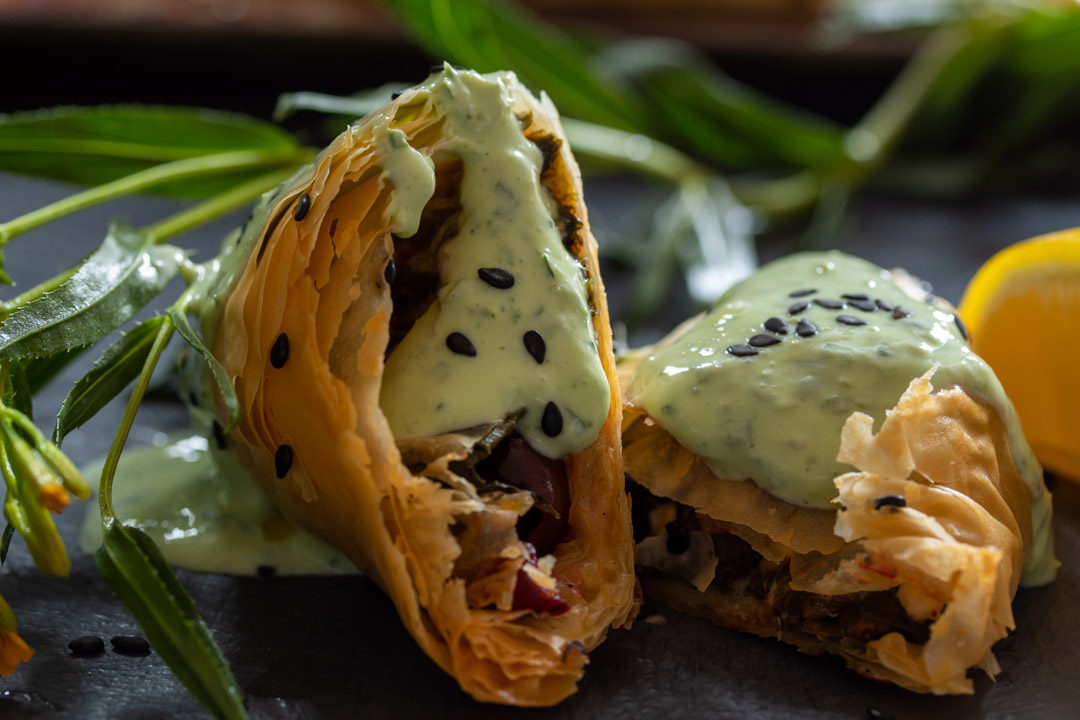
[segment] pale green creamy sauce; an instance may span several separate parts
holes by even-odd
[[[447,67],[410,93],[410,102],[431,101],[445,118],[444,140],[433,152],[459,156],[463,165],[459,233],[443,244],[438,257],[440,283],[437,298],[388,357],[380,402],[396,438],[428,436],[498,421],[520,408],[526,409],[516,428],[536,451],[554,459],[581,450],[594,440],[609,412],[610,388],[599,358],[583,268],[564,247],[553,219],[554,204],[540,182],[542,153],[524,134],[512,110],[513,99],[503,74],[480,75]],[[378,141],[379,160],[394,188],[390,212],[394,226],[415,229],[422,209],[435,184],[430,161],[418,162],[416,150],[400,142]],[[495,288],[477,276],[480,268],[500,268],[514,275],[512,288]],[[540,422],[549,403],[554,403],[563,422],[560,433],[548,435]],[[446,342],[451,333],[462,333],[475,349],[475,357],[452,352]],[[546,348],[540,364],[527,349],[523,338],[530,330],[540,334]]]
[[[255,574],[260,566],[272,567],[277,575],[355,573],[355,566],[343,555],[309,533],[287,523],[230,452],[209,452],[205,437],[195,436],[163,440],[161,445],[135,449],[122,455],[113,487],[113,503],[121,522],[134,522],[149,534],[170,564],[192,570],[236,574]],[[96,503],[90,503],[79,541],[87,552],[93,552],[101,544],[101,527]],[[85,477],[100,476],[100,463],[84,469]]]
[[[1013,460],[1032,493],[1034,541],[1030,560],[1025,564],[1024,583],[1039,584],[1053,579],[1055,566],[1050,525],[1050,497],[1043,484],[1041,470],[1024,439],[1015,411],[990,367],[967,347],[951,314],[924,302],[914,301],[892,282],[888,271],[854,257],[834,252],[798,254],[776,261],[727,291],[712,309],[670,345],[659,349],[639,364],[627,388],[627,396],[691,451],[702,458],[720,478],[747,478],[775,496],[798,505],[826,508],[837,493],[832,479],[852,468],[836,462],[842,425],[854,411],[873,416],[878,427],[912,380],[937,364],[933,382],[936,389],[956,385],[995,408],[1008,425]],[[841,299],[841,294],[861,294],[912,310],[911,315],[897,319],[884,310],[864,311],[850,305],[836,311],[813,304],[814,298]],[[762,324],[770,317],[782,318],[789,328],[779,344],[758,348],[758,355],[738,358],[726,350],[732,345],[744,345],[755,335],[767,332]],[[801,337],[795,333],[797,321],[804,318],[818,328],[815,336]],[[838,315],[850,315],[868,323],[854,327],[838,323]],[[812,304],[799,314],[788,313],[789,307],[803,300]],[[791,291],[816,289],[806,297],[790,297]]]

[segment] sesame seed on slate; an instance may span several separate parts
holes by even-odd
[[[871,312],[877,309],[876,305],[872,302],[868,300],[860,300],[857,299],[853,300],[849,300],[848,304],[866,312]]]
[[[541,421],[541,427],[544,433],[550,437],[555,437],[559,435],[563,428],[563,418],[561,412],[556,404],[552,400],[545,406]]]
[[[912,314],[912,311],[902,306],[898,305],[893,308],[892,315],[893,319],[901,319],[908,316]]]
[[[227,439],[223,428],[217,420],[212,421],[212,435],[218,448],[222,450],[227,449]]]
[[[797,314],[802,312],[806,310],[810,305],[811,303],[804,301],[794,303],[788,307],[788,314]]]
[[[954,314],[954,321],[961,335],[964,340],[968,340],[968,333],[965,325],[959,315]]]
[[[269,357],[271,365],[277,369],[282,368],[286,363],[289,357],[290,349],[288,337],[286,333],[280,333],[270,350]]]
[[[850,326],[858,326],[867,325],[866,321],[854,316],[842,314],[836,318],[839,323]]]
[[[824,308],[833,310],[844,308],[844,303],[838,300],[826,298],[815,298],[813,302],[817,305]]]
[[[278,479],[284,478],[288,473],[291,468],[293,460],[293,451],[290,445],[282,444],[276,449],[274,460],[276,475]]]
[[[776,336],[762,333],[754,336],[749,339],[748,344],[753,347],[759,348],[766,347],[780,343],[781,339]]]
[[[390,257],[384,269],[384,279],[389,284],[393,284],[394,280],[396,277],[396,264],[393,257]]]
[[[404,91],[402,90],[397,90],[392,93],[391,98],[393,100],[395,100],[402,95]]]
[[[300,196],[296,210],[294,214],[294,220],[299,221],[303,220],[307,215],[311,205],[311,199],[309,193],[305,193]]]
[[[791,292],[788,296],[793,298],[804,297],[812,294],[816,292],[816,289],[802,289]]]
[[[459,332],[452,332],[447,337],[445,342],[447,346],[453,353],[470,357],[475,357],[477,354],[476,348],[468,337]]]
[[[690,537],[689,532],[686,527],[675,521],[667,523],[666,528],[667,535],[666,546],[667,551],[673,555],[679,555],[684,553],[690,548]]]
[[[906,501],[904,497],[900,495],[885,495],[874,499],[874,509],[879,510],[885,507],[893,507],[900,508],[906,506]]]
[[[546,353],[546,344],[540,333],[534,330],[528,330],[523,337],[523,342],[525,347],[528,352],[538,364],[543,363]]]
[[[91,635],[78,638],[69,642],[68,648],[74,656],[89,656],[98,655],[104,652],[105,648],[103,638]]]
[[[742,344],[735,344],[737,345],[732,345],[726,348],[726,351],[730,354],[737,357],[747,357],[757,355],[759,351],[750,345]]]
[[[772,332],[783,335],[787,334],[789,330],[788,326],[781,318],[775,317],[770,317],[763,324],[764,328]]]
[[[809,337],[814,335],[818,332],[816,326],[811,322],[805,319],[799,321],[796,327],[796,334],[802,337]]]
[[[116,636],[109,639],[114,651],[120,654],[136,656],[144,656],[149,655],[150,649],[150,645],[146,639],[138,636]]]
[[[894,310],[894,306],[886,301],[879,299],[875,299],[875,305],[880,309],[887,312],[891,312]]]
[[[514,275],[505,269],[494,267],[487,267],[483,268],[479,268],[477,272],[479,278],[492,287],[499,289],[508,289],[514,286],[515,280]]]
[[[846,293],[841,295],[841,299],[850,300],[864,301],[869,300],[869,296],[864,293]]]

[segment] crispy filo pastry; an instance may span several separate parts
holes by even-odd
[[[335,545],[390,595],[405,626],[426,653],[477,700],[530,706],[554,704],[574,692],[590,651],[612,627],[627,623],[634,608],[633,544],[620,448],[621,401],[615,379],[609,318],[578,171],[552,103],[532,96],[510,72],[482,75],[447,67],[349,128],[304,169],[259,205],[208,293],[203,329],[236,389],[242,417],[227,442],[285,515]]]
[[[807,253],[776,262],[730,290],[709,313],[681,326],[659,345],[637,353],[619,366],[628,404],[624,413],[624,457],[632,488],[640,577],[647,595],[721,625],[788,642],[809,653],[835,653],[859,673],[916,691],[943,694],[973,692],[969,669],[977,666],[993,677],[1000,669],[991,648],[1015,626],[1010,604],[1019,584],[1049,583],[1056,569],[1050,527],[1050,498],[1011,407],[990,369],[967,349],[965,333],[952,311],[902,275],[838,253]]]

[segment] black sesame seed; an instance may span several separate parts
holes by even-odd
[[[261,578],[268,578],[272,577],[276,574],[276,570],[275,566],[266,564],[257,565],[256,572],[257,576]]]
[[[104,652],[105,648],[104,642],[102,638],[97,636],[84,636],[69,642],[68,647],[72,654],[76,656],[89,656],[98,655]]]
[[[138,636],[115,636],[110,639],[110,643],[115,651],[120,654],[136,656],[144,656],[149,655],[150,649],[150,645],[146,639]]]
[[[891,312],[894,310],[894,306],[886,301],[879,299],[875,300],[875,305],[882,310],[887,312]]]
[[[392,93],[391,98],[393,100],[395,100],[402,95],[404,91],[402,90],[397,90]]]
[[[874,509],[879,510],[884,507],[895,507],[900,508],[906,506],[906,501],[904,497],[900,495],[885,495],[874,499]]]
[[[393,284],[394,280],[396,277],[396,264],[394,258],[390,257],[384,269],[384,279],[389,284]]]
[[[479,268],[477,272],[479,278],[492,287],[499,289],[508,289],[514,286],[515,280],[514,275],[505,269],[494,267],[487,267],[483,268]]]
[[[290,349],[288,337],[286,333],[280,333],[270,350],[269,357],[272,366],[277,369],[282,368],[286,363],[289,357]]]
[[[898,305],[893,308],[892,315],[893,319],[901,319],[908,316],[912,314],[912,311],[902,306]]]
[[[824,308],[834,310],[844,308],[844,303],[838,300],[826,298],[815,298],[813,302],[817,305]]]
[[[291,468],[293,460],[293,452],[292,447],[286,444],[282,444],[277,448],[274,459],[275,469],[276,475],[278,479],[284,478],[288,473]]]
[[[300,196],[294,216],[294,220],[299,221],[303,220],[307,215],[311,205],[311,199],[309,193],[305,193]]]
[[[677,522],[669,522],[666,526],[667,537],[666,544],[666,548],[669,553],[673,555],[679,555],[684,553],[690,548],[690,538],[689,531],[681,524]]]
[[[802,289],[791,292],[788,296],[793,298],[804,297],[812,294],[816,292],[816,289]]]
[[[554,402],[548,402],[544,410],[541,421],[541,427],[544,433],[550,437],[555,437],[559,435],[563,428],[563,418],[561,412],[558,407]]]
[[[477,352],[475,347],[468,337],[459,332],[452,332],[446,339],[446,345],[450,350],[456,354],[472,357],[476,356]]]
[[[546,344],[542,336],[536,330],[528,330],[523,337],[523,342],[525,347],[528,352],[538,364],[543,363],[546,353]]]
[[[768,330],[775,333],[783,335],[788,333],[789,329],[786,323],[781,319],[777,317],[770,317],[764,322],[763,326]]]
[[[841,298],[848,300],[866,301],[869,300],[869,296],[864,293],[846,293],[841,295]]]
[[[811,322],[805,319],[799,321],[796,327],[796,334],[802,337],[809,337],[814,335],[818,332],[816,326]]]
[[[793,304],[788,307],[788,314],[797,314],[803,312],[810,306],[810,302],[802,301]]]
[[[866,312],[871,312],[877,309],[876,305],[872,302],[868,300],[860,300],[857,299],[853,300],[849,300],[848,304]]]
[[[753,347],[759,348],[766,347],[780,343],[781,339],[776,336],[762,333],[754,336],[749,339],[748,344]]]
[[[839,323],[850,326],[858,326],[867,325],[866,321],[854,316],[842,314],[836,318]]]
[[[954,315],[954,321],[961,335],[964,340],[968,340],[968,333],[965,325],[959,315]]]
[[[737,357],[745,357],[757,355],[759,351],[750,345],[740,344],[732,345],[726,348],[726,351],[730,354]]]
[[[218,448],[222,450],[227,449],[227,439],[223,428],[217,420],[212,421],[212,435]]]

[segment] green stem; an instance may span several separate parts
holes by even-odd
[[[288,152],[239,151],[189,158],[161,164],[75,194],[4,223],[0,224],[0,248],[22,233],[77,211],[105,201],[137,192],[175,180],[241,169],[288,164],[292,166],[309,159],[305,151],[304,156],[293,149]]]
[[[5,318],[12,312],[56,289],[76,273],[80,265],[76,264],[50,279],[11,299],[0,303],[0,319]]]
[[[174,331],[173,321],[166,314],[133,390],[124,414],[105,461],[102,471],[99,488],[99,503],[101,518],[103,523],[116,517],[112,504],[111,495],[112,485],[118,463],[138,410],[157,364]]]
[[[689,177],[704,177],[711,173],[709,169],[681,152],[670,146],[642,135],[584,121],[563,117],[562,123],[575,154],[591,157],[636,172],[677,184],[681,183]]]

